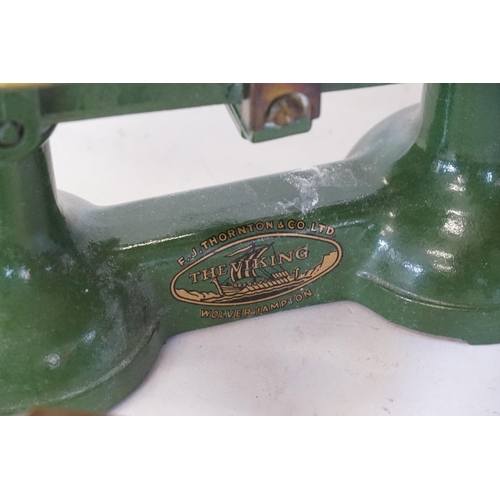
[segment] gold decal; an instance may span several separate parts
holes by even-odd
[[[292,297],[274,302],[269,305],[257,306],[250,308],[231,309],[227,310],[217,309],[213,310],[201,309],[199,314],[200,318],[204,318],[217,320],[224,319],[238,319],[242,317],[246,317],[259,316],[263,314],[281,309],[294,303],[299,303],[308,298],[313,296],[311,289],[306,289],[298,293],[295,293]]]
[[[216,308],[212,311],[205,309],[200,310],[200,317],[214,319],[235,319],[271,312],[304,300],[312,296],[312,292],[308,286],[334,269],[342,259],[342,247],[332,238],[335,228],[322,223],[290,219],[281,219],[277,221],[260,221],[249,223],[222,231],[200,242],[200,251],[193,247],[189,255],[180,257],[177,262],[183,268],[173,277],[170,290],[174,298],[183,302]],[[240,308],[236,307],[268,301],[268,305]],[[265,233],[265,229],[272,229],[276,232]]]

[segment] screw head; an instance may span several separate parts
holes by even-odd
[[[18,123],[14,121],[4,121],[0,123],[0,148],[8,148],[13,147],[19,144],[23,138],[24,128]]]
[[[279,126],[285,126],[290,124],[301,118],[306,116],[308,104],[307,98],[301,94],[295,93],[284,95],[274,100],[270,106],[267,115],[267,121],[274,123]]]

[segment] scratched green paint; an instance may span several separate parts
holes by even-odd
[[[341,300],[355,300],[399,324],[431,334],[459,338],[473,344],[500,343],[500,233],[496,224],[500,213],[500,129],[500,89],[499,85],[438,84],[426,86],[422,105],[405,110],[380,123],[361,140],[346,160],[328,165],[112,207],[95,207],[68,194],[54,195],[47,137],[50,133],[44,113],[28,115],[40,123],[38,146],[26,154],[4,154],[0,167],[0,413],[20,413],[35,405],[54,405],[105,411],[135,389],[151,368],[165,339],[183,332],[239,319],[245,316],[202,314],[202,310],[219,311],[221,307],[182,301],[172,295],[172,282],[190,259],[200,259],[193,249],[214,252],[230,242],[218,237],[231,229],[260,222],[293,223],[292,234],[310,236],[321,226],[334,229],[334,234],[322,235],[342,248],[342,260],[318,279],[279,297],[286,300],[282,307],[270,309],[275,297],[251,307],[254,315]],[[299,236],[279,239],[278,254],[300,249]],[[312,268],[328,253],[324,248],[311,246]],[[56,113],[69,109],[67,119],[79,119],[82,109],[61,106]],[[211,101],[224,101],[232,88],[226,85]],[[302,272],[307,269],[303,252],[293,255]],[[183,274],[184,288],[198,284]],[[295,267],[285,268],[292,277]],[[206,284],[205,291],[218,292]],[[236,243],[243,234],[230,239]]]

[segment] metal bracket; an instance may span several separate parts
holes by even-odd
[[[0,160],[5,159],[9,160],[18,158],[33,150],[41,141],[45,130],[41,127],[40,120],[40,109],[38,88],[34,86],[14,86],[4,89],[0,94]],[[51,127],[45,127],[46,130]]]
[[[243,137],[254,142],[260,142],[305,132],[310,130],[313,119],[319,117],[320,109],[321,84],[313,83],[252,83],[244,84],[243,95],[243,102],[227,106]]]

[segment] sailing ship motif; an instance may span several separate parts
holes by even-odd
[[[220,270],[215,276],[205,281],[212,286],[212,290],[188,289],[177,285],[178,279],[188,274],[198,263],[193,263],[175,276],[171,284],[171,290],[174,297],[179,300],[195,304],[217,305],[226,306],[249,304],[272,299],[302,288],[328,273],[337,266],[342,256],[341,246],[333,240],[316,236],[299,234],[286,236],[289,242],[292,238],[305,239],[312,243],[326,245],[321,261],[312,267],[301,271],[301,268],[292,264],[292,251],[277,254],[274,248],[274,239],[283,235],[277,234],[259,235],[257,243],[249,238],[244,246],[225,254],[218,251],[208,255],[198,262],[204,262],[218,254],[224,259],[230,259],[223,267],[228,271],[223,274]],[[298,256],[296,248],[295,259],[301,260],[301,265],[309,261],[308,251]],[[236,242],[226,245],[228,249],[235,246]],[[293,269],[286,270],[283,265]],[[263,242],[267,238],[269,242]]]
[[[299,276],[300,268],[296,267],[291,274],[280,264],[274,249],[274,242],[267,244],[259,245],[251,244],[227,255],[228,258],[235,257],[230,263],[229,278],[222,283],[220,282],[217,276],[210,281],[216,286],[219,296],[232,302],[239,297],[244,296],[246,300],[252,297],[257,299],[263,296],[273,295],[277,292],[296,287]],[[259,267],[258,263],[262,262],[265,252],[271,248],[273,249],[273,257],[274,266],[266,266]]]

